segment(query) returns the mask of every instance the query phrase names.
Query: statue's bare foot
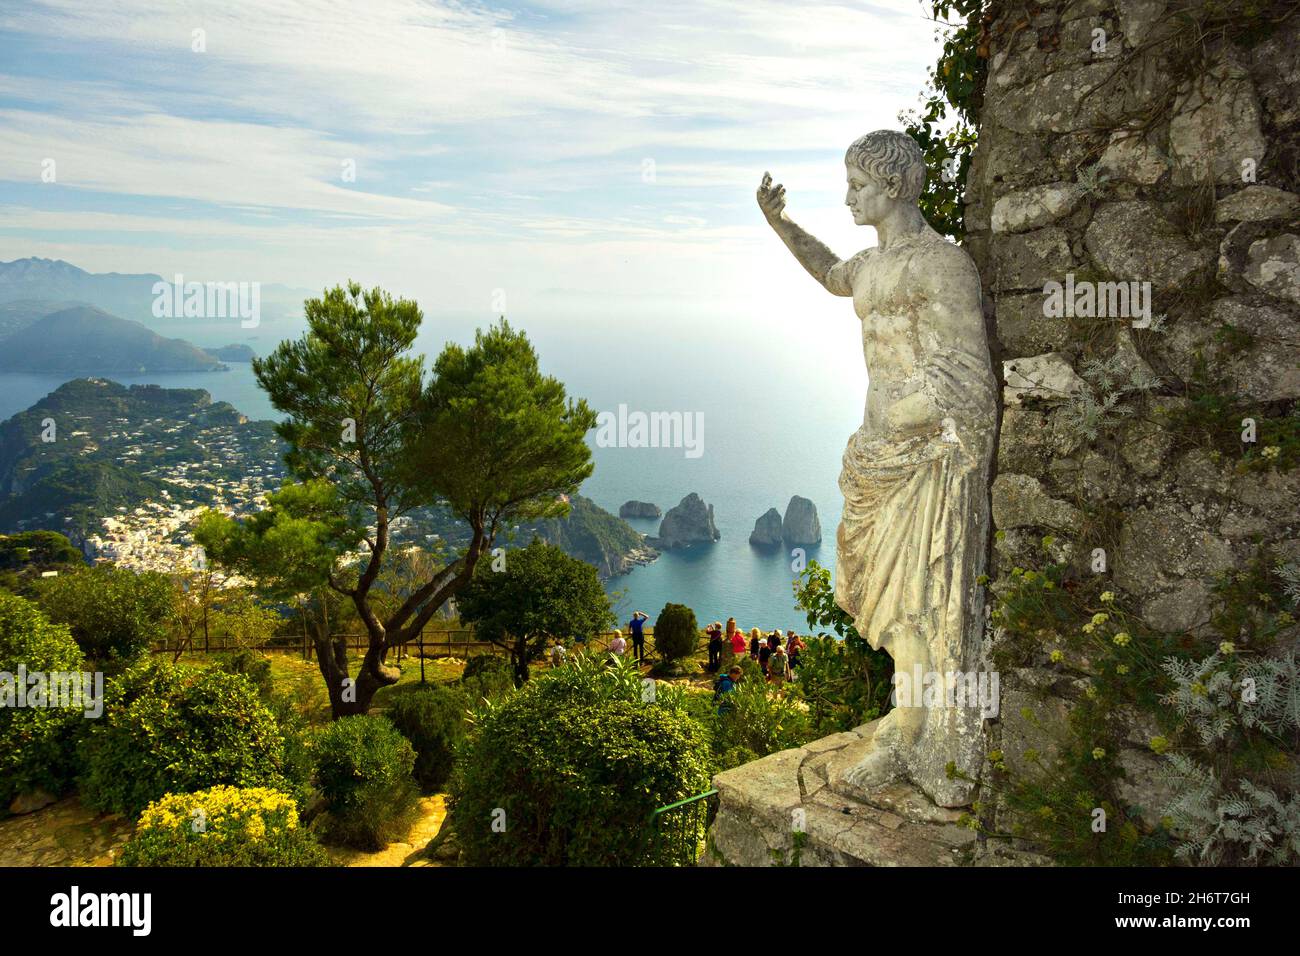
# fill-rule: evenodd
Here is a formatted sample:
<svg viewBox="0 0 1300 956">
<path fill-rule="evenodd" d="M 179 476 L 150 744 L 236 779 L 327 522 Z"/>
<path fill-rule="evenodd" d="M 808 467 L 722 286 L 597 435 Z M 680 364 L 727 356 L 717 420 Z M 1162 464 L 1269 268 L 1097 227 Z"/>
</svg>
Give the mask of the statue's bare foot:
<svg viewBox="0 0 1300 956">
<path fill-rule="evenodd" d="M 832 789 L 846 796 L 857 796 L 905 777 L 905 770 L 897 755 L 898 732 L 894 711 L 884 717 L 857 729 L 863 740 L 850 744 L 839 751 L 828 766 L 828 780 Z"/>
</svg>

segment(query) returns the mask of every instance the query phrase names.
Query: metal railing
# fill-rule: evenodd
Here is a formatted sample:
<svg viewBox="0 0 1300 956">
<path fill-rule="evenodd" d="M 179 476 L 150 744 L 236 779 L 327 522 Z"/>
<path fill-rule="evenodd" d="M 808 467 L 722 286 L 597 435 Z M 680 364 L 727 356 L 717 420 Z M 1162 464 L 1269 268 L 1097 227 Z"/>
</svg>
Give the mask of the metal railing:
<svg viewBox="0 0 1300 956">
<path fill-rule="evenodd" d="M 708 832 L 718 810 L 718 789 L 712 789 L 654 810 L 650 817 L 650 839 L 653 858 L 664 865 L 683 866 L 694 866 L 705 846 Z"/>
</svg>

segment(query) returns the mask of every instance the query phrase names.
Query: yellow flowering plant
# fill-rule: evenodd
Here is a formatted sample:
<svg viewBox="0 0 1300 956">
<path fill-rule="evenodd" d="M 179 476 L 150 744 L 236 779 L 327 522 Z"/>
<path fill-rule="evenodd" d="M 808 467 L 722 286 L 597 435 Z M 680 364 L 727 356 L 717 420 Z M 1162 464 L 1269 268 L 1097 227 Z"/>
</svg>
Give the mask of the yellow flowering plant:
<svg viewBox="0 0 1300 956">
<path fill-rule="evenodd" d="M 124 848 L 118 865 L 129 866 L 325 866 L 327 857 L 311 835 L 300 825 L 296 803 L 289 794 L 263 787 L 237 787 L 221 785 L 194 793 L 171 793 L 148 805 L 138 820 L 136 832 Z"/>
</svg>

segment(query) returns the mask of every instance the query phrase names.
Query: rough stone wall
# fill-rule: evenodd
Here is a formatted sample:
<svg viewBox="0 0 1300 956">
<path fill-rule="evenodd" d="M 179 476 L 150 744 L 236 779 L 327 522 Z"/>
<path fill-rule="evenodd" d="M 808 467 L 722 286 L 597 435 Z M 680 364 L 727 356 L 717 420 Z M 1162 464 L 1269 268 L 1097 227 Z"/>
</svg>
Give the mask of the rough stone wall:
<svg viewBox="0 0 1300 956">
<path fill-rule="evenodd" d="M 996 535 L 990 569 L 994 590 L 1007 587 L 1013 568 L 1042 567 L 1045 551 L 1080 575 L 1100 573 L 1151 629 L 1206 634 L 1216 576 L 1245 567 L 1262 544 L 1291 561 L 1300 557 L 1300 472 L 1235 434 L 1189 435 L 1172 423 L 1197 395 L 1197 353 L 1218 387 L 1261 423 L 1294 413 L 1300 385 L 1300 14 L 1265 28 L 1243 14 L 1225 29 L 1206 4 L 1187 0 L 1077 0 L 1044 4 L 998 3 L 989 26 L 989 72 L 967 193 L 967 243 L 983 276 L 996 365 L 1004 371 L 1004 408 L 991 498 Z M 1052 660 L 1048 643 L 1002 679 L 1001 719 L 990 725 L 990 751 L 1001 750 L 1010 772 L 1023 765 L 1025 750 L 1051 749 L 1053 733 L 1087 685 L 1088 661 Z M 1045 283 L 1066 283 L 1068 274 L 1082 282 L 1151 282 L 1153 328 L 1140 317 L 1045 316 Z M 1114 715 L 1123 738 L 1121 795 L 1151 815 L 1162 801 L 1150 718 L 1132 711 Z M 1110 391 L 1117 400 L 1090 438 L 1077 422 Z M 1296 4 L 1255 3 L 1274 19 Z M 1105 572 L 1094 569 L 1096 549 L 1104 549 Z M 1143 386 L 1119 391 L 1107 379 Z M 1110 362 L 1107 374 L 1089 362 Z"/>
</svg>

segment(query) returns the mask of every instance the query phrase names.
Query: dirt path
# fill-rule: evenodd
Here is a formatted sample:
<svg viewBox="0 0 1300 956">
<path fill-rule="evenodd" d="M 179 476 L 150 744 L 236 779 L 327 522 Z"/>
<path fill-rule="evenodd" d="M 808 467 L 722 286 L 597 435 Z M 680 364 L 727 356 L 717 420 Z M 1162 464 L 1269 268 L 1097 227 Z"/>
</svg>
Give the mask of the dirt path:
<svg viewBox="0 0 1300 956">
<path fill-rule="evenodd" d="M 83 806 L 77 797 L 69 797 L 32 813 L 0 820 L 0 866 L 26 867 L 81 866 L 110 866 L 133 829 L 129 822 L 113 814 L 99 814 Z"/>
<path fill-rule="evenodd" d="M 381 851 L 369 852 L 327 846 L 330 857 L 338 864 L 353 867 L 439 866 L 443 864 L 422 855 L 426 846 L 439 832 L 446 818 L 445 796 L 441 793 L 421 798 L 420 813 L 405 842 L 393 843 Z"/>
</svg>

